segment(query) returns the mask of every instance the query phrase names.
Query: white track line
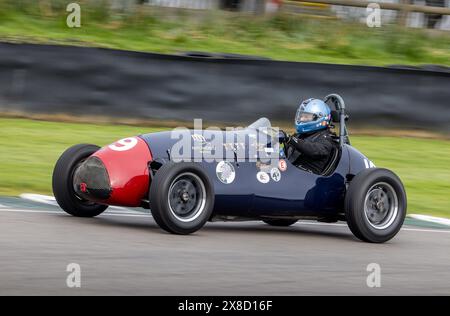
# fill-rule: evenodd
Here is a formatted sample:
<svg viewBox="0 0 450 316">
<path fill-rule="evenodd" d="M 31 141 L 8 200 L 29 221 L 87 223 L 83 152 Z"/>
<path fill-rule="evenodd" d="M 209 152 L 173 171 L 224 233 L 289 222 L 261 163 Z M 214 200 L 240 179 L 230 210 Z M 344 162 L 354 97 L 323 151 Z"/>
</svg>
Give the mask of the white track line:
<svg viewBox="0 0 450 316">
<path fill-rule="evenodd" d="M 61 215 L 65 215 L 64 211 L 52 211 L 38 210 L 16 209 L 0 209 L 0 212 L 6 212 L 29 213 L 40 213 Z M 150 218 L 153 217 L 149 214 L 139 214 L 121 213 L 123 214 L 115 213 L 110 213 L 106 212 L 98 216 L 108 216 L 131 217 L 137 217 Z M 428 229 L 405 228 L 401 228 L 402 231 L 422 232 L 433 233 L 450 233 L 450 230 Z M 304 222 L 300 222 L 294 225 L 298 225 L 297 226 L 301 225 L 332 226 L 347 227 L 347 224 L 333 223 L 326 223 Z"/>
<path fill-rule="evenodd" d="M 404 231 L 421 232 L 425 232 L 442 233 L 450 233 L 450 230 L 446 230 L 430 229 L 423 229 L 407 228 L 403 228 L 400 230 Z"/>
<path fill-rule="evenodd" d="M 31 201 L 44 204 L 57 206 L 57 204 L 55 199 L 53 196 L 49 196 L 45 195 L 28 193 L 22 193 L 24 194 L 20 194 L 20 198 Z"/>
<path fill-rule="evenodd" d="M 129 215 L 145 217 L 151 217 L 151 215 L 147 214 L 124 207 L 116 206 L 110 206 L 106 212 L 102 215 L 119 216 L 124 216 Z M 28 193 L 24 193 L 20 195 L 21 198 L 35 202 L 49 205 L 58 206 L 53 196 L 37 194 Z M 447 226 L 450 226 L 450 219 L 441 218 L 423 215 L 412 214 L 407 216 L 408 217 L 423 221 L 435 223 Z M 305 222 L 299 222 L 295 225 L 308 225 L 331 226 L 347 226 L 346 224 L 336 223 Z M 405 228 L 402 230 L 419 231 L 431 231 L 429 230 L 416 230 Z M 6 206 L 0 204 L 0 208 L 5 208 Z"/>
<path fill-rule="evenodd" d="M 52 196 L 37 194 L 27 193 L 20 194 L 20 196 L 23 199 L 38 203 L 56 206 L 58 206 L 58 205 L 54 197 Z M 126 213 L 140 214 L 140 212 L 128 208 L 117 206 L 110 206 L 109 209 L 110 211 L 114 210 L 119 211 Z"/>
<path fill-rule="evenodd" d="M 62 211 L 52 211 L 40 210 L 20 209 L 0 209 L 0 212 L 7 212 L 14 213 L 12 212 L 23 213 L 38 213 L 51 214 L 62 215 L 66 215 L 66 213 Z M 114 213 L 106 212 L 98 216 L 113 216 L 134 217 L 152 217 L 151 215 L 147 214 L 140 214 L 120 213 Z"/>
<path fill-rule="evenodd" d="M 298 225 L 298 226 L 303 225 L 307 225 L 326 226 L 334 226 L 347 227 L 347 224 L 339 223 L 329 223 L 311 222 L 298 222 L 294 225 Z M 431 232 L 446 233 L 450 233 L 450 230 L 429 229 L 412 228 L 404 228 L 400 229 L 403 231 L 407 231 L 426 232 Z"/>
<path fill-rule="evenodd" d="M 0 212 L 6 212 L 29 213 L 38 213 L 55 214 L 63 214 L 63 212 L 55 211 L 37 210 L 18 209 L 17 209 L 0 209 Z"/>
<path fill-rule="evenodd" d="M 339 223 L 330 223 L 310 222 L 298 222 L 294 225 L 307 225 L 326 226 L 334 226 L 347 227 L 347 224 Z M 411 228 L 403 228 L 400 230 L 405 231 L 424 232 L 429 232 L 446 233 L 450 233 L 450 230 L 429 229 Z"/>
<path fill-rule="evenodd" d="M 439 224 L 447 226 L 450 226 L 450 219 L 445 218 L 441 218 L 427 215 L 414 214 L 410 214 L 409 217 L 415 219 L 428 222 Z"/>
</svg>

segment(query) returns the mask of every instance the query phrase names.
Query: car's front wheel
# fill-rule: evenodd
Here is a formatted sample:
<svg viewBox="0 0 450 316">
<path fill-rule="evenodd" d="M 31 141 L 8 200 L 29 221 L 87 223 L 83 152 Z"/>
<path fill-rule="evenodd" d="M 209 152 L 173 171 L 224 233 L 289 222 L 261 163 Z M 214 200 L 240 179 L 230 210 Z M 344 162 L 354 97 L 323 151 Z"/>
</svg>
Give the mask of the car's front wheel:
<svg viewBox="0 0 450 316">
<path fill-rule="evenodd" d="M 378 243 L 386 242 L 395 236 L 402 227 L 406 214 L 407 204 L 406 194 L 402 183 L 398 177 L 390 170 L 378 168 L 371 168 L 361 172 L 354 177 L 349 185 L 346 195 L 345 202 L 345 213 L 347 222 L 350 229 L 356 237 L 364 241 Z"/>
<path fill-rule="evenodd" d="M 194 163 L 179 163 L 167 162 L 156 173 L 151 182 L 149 195 L 150 207 L 153 216 L 158 225 L 163 229 L 171 233 L 180 234 L 189 234 L 201 229 L 211 216 L 214 204 L 214 196 L 213 187 L 207 175 L 200 166 Z"/>
<path fill-rule="evenodd" d="M 93 217 L 98 215 L 105 211 L 108 206 L 106 205 L 94 203 L 86 200 L 78 196 L 75 191 L 73 178 L 76 170 L 84 160 L 100 149 L 97 145 L 80 144 L 71 147 L 64 152 L 60 157 L 57 162 L 54 169 L 52 179 L 52 187 L 55 198 L 60 207 L 67 213 L 77 217 Z"/>
</svg>

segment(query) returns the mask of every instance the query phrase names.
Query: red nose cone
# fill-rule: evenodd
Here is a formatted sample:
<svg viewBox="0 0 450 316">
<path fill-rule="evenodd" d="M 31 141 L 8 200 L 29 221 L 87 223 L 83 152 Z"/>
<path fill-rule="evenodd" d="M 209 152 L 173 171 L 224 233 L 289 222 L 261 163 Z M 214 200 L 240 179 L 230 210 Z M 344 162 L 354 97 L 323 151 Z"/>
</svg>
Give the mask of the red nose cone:
<svg viewBox="0 0 450 316">
<path fill-rule="evenodd" d="M 130 137 L 118 141 L 110 145 L 104 147 L 92 155 L 100 159 L 106 168 L 110 183 L 111 193 L 110 197 L 105 202 L 106 204 L 137 207 L 141 205 L 142 199 L 148 199 L 149 181 L 149 169 L 148 164 L 153 160 L 147 143 L 139 137 Z"/>
</svg>

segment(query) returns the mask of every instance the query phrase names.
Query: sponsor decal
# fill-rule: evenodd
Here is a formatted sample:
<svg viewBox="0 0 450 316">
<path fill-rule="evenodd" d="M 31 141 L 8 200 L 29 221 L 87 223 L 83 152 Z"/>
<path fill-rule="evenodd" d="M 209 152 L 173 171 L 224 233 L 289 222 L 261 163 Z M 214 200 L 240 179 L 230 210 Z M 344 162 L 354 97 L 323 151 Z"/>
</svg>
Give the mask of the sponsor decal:
<svg viewBox="0 0 450 316">
<path fill-rule="evenodd" d="M 278 168 L 280 171 L 284 171 L 283 172 L 287 170 L 287 164 L 285 160 L 284 159 L 280 159 L 278 163 Z"/>
<path fill-rule="evenodd" d="M 233 151 L 244 150 L 245 150 L 245 143 L 243 142 L 237 142 L 235 143 L 224 143 L 223 146 L 225 150 Z"/>
<path fill-rule="evenodd" d="M 279 169 L 277 168 L 272 168 L 270 172 L 270 175 L 273 181 L 278 182 L 281 180 L 281 173 Z"/>
<path fill-rule="evenodd" d="M 84 193 L 87 192 L 87 184 L 83 182 L 81 183 L 80 184 L 80 191 Z"/>
<path fill-rule="evenodd" d="M 222 161 L 217 164 L 216 169 L 216 173 L 217 177 L 221 182 L 225 184 L 229 184 L 233 182 L 235 178 L 235 169 L 233 165 L 229 162 L 225 161 Z"/>
<path fill-rule="evenodd" d="M 192 134 L 191 136 L 193 140 L 193 141 L 197 142 L 206 143 L 206 139 L 203 135 L 199 134 Z"/>
<path fill-rule="evenodd" d="M 376 167 L 373 162 L 367 159 L 364 159 L 365 168 L 367 169 L 372 168 L 376 168 Z"/>
<path fill-rule="evenodd" d="M 270 177 L 268 173 L 266 172 L 261 171 L 256 174 L 256 176 L 257 180 L 262 183 L 265 184 L 269 182 L 270 181 Z"/>
</svg>

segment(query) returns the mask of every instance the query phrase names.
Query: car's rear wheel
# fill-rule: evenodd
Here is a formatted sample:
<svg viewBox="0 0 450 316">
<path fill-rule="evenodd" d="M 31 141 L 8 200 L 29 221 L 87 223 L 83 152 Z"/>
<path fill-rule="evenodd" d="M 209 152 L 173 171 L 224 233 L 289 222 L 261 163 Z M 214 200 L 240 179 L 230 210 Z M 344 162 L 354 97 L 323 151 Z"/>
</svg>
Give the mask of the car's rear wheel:
<svg viewBox="0 0 450 316">
<path fill-rule="evenodd" d="M 406 214 L 407 203 L 406 194 L 402 183 L 398 177 L 392 172 L 386 169 L 372 168 L 363 171 L 356 175 L 352 180 L 347 191 L 345 202 L 345 212 L 348 225 L 350 229 L 356 237 L 364 241 L 378 243 L 386 242 L 395 236 L 402 227 Z"/>
<path fill-rule="evenodd" d="M 149 198 L 151 211 L 154 218 L 158 225 L 163 229 L 171 233 L 180 234 L 189 234 L 198 230 L 203 227 L 210 217 L 214 206 L 214 196 L 213 187 L 207 175 L 200 166 L 194 163 L 175 163 L 169 162 L 161 166 L 151 181 Z"/>
<path fill-rule="evenodd" d="M 290 226 L 296 223 L 299 220 L 293 219 L 264 219 L 263 222 L 269 225 L 274 226 L 281 227 L 285 227 Z"/>
<path fill-rule="evenodd" d="M 80 144 L 69 148 L 61 155 L 56 164 L 53 172 L 52 183 L 53 192 L 56 200 L 60 207 L 67 213 L 77 217 L 93 217 L 102 213 L 108 206 L 106 205 L 94 203 L 77 196 L 74 187 L 73 176 L 77 167 L 87 158 L 100 149 L 97 145 Z"/>
</svg>

